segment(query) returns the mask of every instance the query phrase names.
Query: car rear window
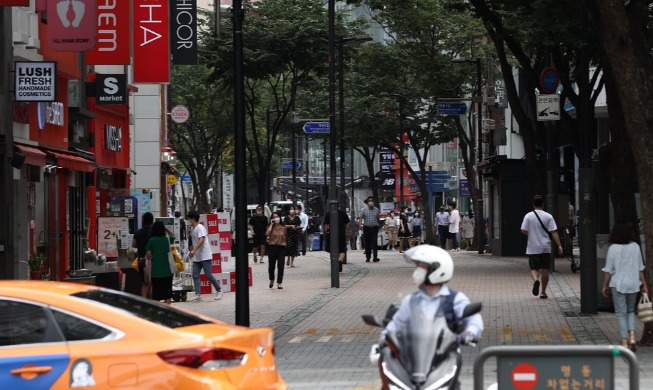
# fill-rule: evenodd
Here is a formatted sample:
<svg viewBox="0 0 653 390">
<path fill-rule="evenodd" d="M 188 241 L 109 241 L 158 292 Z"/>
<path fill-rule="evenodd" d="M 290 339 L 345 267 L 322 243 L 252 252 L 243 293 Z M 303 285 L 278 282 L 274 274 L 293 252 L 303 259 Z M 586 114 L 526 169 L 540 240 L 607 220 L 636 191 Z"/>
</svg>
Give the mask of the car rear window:
<svg viewBox="0 0 653 390">
<path fill-rule="evenodd" d="M 210 321 L 162 304 L 138 296 L 110 290 L 100 289 L 86 291 L 74 294 L 72 296 L 97 302 L 125 311 L 132 315 L 169 328 L 176 328 L 210 323 Z"/>
</svg>

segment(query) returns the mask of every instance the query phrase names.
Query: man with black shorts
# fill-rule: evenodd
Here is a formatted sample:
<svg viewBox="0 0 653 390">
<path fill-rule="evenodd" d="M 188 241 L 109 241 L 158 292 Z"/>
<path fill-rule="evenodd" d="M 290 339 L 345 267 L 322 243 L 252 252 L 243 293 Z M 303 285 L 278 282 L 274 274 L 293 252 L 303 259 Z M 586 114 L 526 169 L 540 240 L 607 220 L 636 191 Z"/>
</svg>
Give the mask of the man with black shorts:
<svg viewBox="0 0 653 390">
<path fill-rule="evenodd" d="M 141 288 L 141 295 L 146 298 L 149 296 L 150 286 L 145 279 L 144 271 L 145 265 L 146 246 L 151 235 L 151 231 L 154 220 L 154 215 L 150 212 L 145 212 L 142 217 L 142 227 L 135 232 L 132 243 L 132 247 L 137 248 L 138 265 L 140 278 L 142 283 Z"/>
<path fill-rule="evenodd" d="M 551 238 L 558 247 L 558 254 L 563 255 L 563 249 L 560 242 L 556 224 L 552 215 L 543 210 L 543 197 L 537 194 L 533 198 L 533 211 L 526 214 L 521 225 L 521 232 L 528 237 L 526 251 L 529 261 L 530 274 L 533 281 L 532 294 L 536 296 L 540 294 L 540 298 L 544 299 L 548 298 L 546 292 L 549 276 L 549 271 L 552 259 L 551 252 Z M 541 284 L 539 278 L 540 269 L 541 271 Z M 540 284 L 542 288 L 540 293 Z"/>
<path fill-rule="evenodd" d="M 263 257 L 265 256 L 266 230 L 268 226 L 268 218 L 263 213 L 263 207 L 259 205 L 256 209 L 255 214 L 249 219 L 249 228 L 253 237 L 253 246 L 252 250 L 254 263 L 257 263 L 257 253 L 260 253 L 261 260 L 260 263 L 264 264 Z"/>
</svg>

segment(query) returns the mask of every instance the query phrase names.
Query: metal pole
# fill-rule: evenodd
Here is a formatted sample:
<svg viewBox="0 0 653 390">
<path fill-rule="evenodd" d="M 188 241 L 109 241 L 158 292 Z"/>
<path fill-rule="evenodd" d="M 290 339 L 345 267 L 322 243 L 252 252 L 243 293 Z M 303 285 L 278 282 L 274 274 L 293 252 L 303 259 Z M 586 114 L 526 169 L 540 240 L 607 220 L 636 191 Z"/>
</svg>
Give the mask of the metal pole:
<svg viewBox="0 0 653 390">
<path fill-rule="evenodd" d="M 553 158 L 553 151 L 552 128 L 551 124 L 548 120 L 545 125 L 546 129 L 547 162 L 546 181 L 547 185 L 546 204 L 546 208 L 549 213 L 554 216 L 554 220 L 557 213 L 555 213 L 555 201 L 553 191 L 553 174 L 552 170 Z M 555 262 L 557 250 L 558 249 L 554 241 L 551 239 L 551 257 L 550 272 L 555 272 Z"/>
<path fill-rule="evenodd" d="M 13 69 L 12 62 L 13 53 L 12 46 L 12 26 L 11 7 L 0 7 L 0 110 L 4 110 L 4 115 L 0 115 L 0 177 L 2 185 L 0 192 L 0 202 L 5 208 L 3 212 L 3 222 L 0 227 L 0 242 L 4 247 L 0 254 L 0 279 L 16 279 L 18 275 L 17 262 L 14 257 L 14 223 L 15 213 L 13 205 L 13 168 L 9 163 L 9 159 L 13 154 L 13 126 L 11 113 L 12 97 L 10 93 L 10 70 Z"/>
<path fill-rule="evenodd" d="M 233 33 L 234 55 L 234 78 L 235 82 L 234 91 L 234 125 L 235 182 L 235 200 L 236 216 L 235 225 L 236 237 L 241 237 L 236 242 L 236 287 L 235 308 L 236 314 L 235 319 L 236 325 L 249 326 L 250 322 L 249 305 L 247 236 L 247 182 L 246 159 L 245 119 L 244 102 L 243 40 L 243 33 L 242 29 L 244 16 L 242 6 L 242 0 L 233 0 Z"/>
<path fill-rule="evenodd" d="M 478 248 L 478 254 L 484 254 L 484 237 L 485 227 L 483 209 L 483 182 L 482 173 L 478 166 L 483 161 L 482 146 L 482 104 L 481 81 L 481 58 L 476 58 L 477 76 L 477 133 L 477 141 L 478 145 L 477 156 L 478 154 L 477 163 L 478 189 L 477 209 L 476 211 L 479 216 L 477 220 L 477 230 L 476 234 L 478 238 L 477 242 Z"/>
<path fill-rule="evenodd" d="M 266 134 L 267 142 L 266 146 L 267 156 L 267 160 L 270 161 L 270 116 L 271 110 L 267 107 L 266 114 Z M 266 173 L 266 182 L 265 186 L 267 197 L 267 203 L 270 204 L 272 195 L 271 188 L 271 174 L 269 168 Z"/>
<path fill-rule="evenodd" d="M 329 197 L 330 229 L 330 249 L 331 271 L 331 287 L 339 288 L 339 268 L 338 264 L 339 250 L 339 230 L 338 215 L 339 213 L 337 197 L 336 176 L 336 147 L 337 139 L 335 117 L 336 104 L 335 101 L 335 66 L 334 62 L 335 30 L 335 0 L 328 0 L 329 53 L 328 57 L 329 65 L 329 112 L 330 134 L 330 174 Z"/>
<path fill-rule="evenodd" d="M 404 149 L 403 132 L 404 134 L 403 125 L 403 108 L 404 96 L 399 94 L 399 119 L 400 141 L 400 154 L 399 152 L 400 160 L 400 207 L 405 207 L 404 200 Z"/>
<path fill-rule="evenodd" d="M 345 195 L 345 158 L 344 135 L 345 122 L 344 89 L 344 37 L 340 35 L 338 49 L 339 87 L 339 117 L 340 127 L 339 132 L 340 140 L 339 138 L 340 160 L 340 199 L 341 201 L 340 208 L 345 210 L 347 206 L 345 200 L 344 193 Z"/>
<path fill-rule="evenodd" d="M 296 173 L 297 175 L 296 166 L 296 146 L 295 125 L 294 120 L 291 120 L 291 142 L 292 176 L 292 187 L 293 195 L 292 202 L 293 206 L 297 206 Z M 291 109 L 294 116 L 295 113 L 295 100 L 297 84 L 294 79 L 291 85 Z"/>
<path fill-rule="evenodd" d="M 309 198 L 309 141 L 308 134 L 306 134 L 305 137 L 306 148 L 305 149 L 305 154 L 306 154 L 304 159 L 305 165 L 305 172 L 306 180 L 304 208 L 305 210 L 307 206 Z M 303 211 L 306 212 L 306 210 Z"/>
</svg>

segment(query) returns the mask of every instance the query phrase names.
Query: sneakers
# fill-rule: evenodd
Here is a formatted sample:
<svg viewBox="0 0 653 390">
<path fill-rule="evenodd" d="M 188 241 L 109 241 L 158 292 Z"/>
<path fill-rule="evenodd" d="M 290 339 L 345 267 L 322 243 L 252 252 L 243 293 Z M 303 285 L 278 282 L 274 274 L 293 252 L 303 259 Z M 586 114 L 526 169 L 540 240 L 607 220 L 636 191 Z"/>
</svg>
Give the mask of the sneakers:
<svg viewBox="0 0 653 390">
<path fill-rule="evenodd" d="M 197 302 L 201 301 L 201 295 L 199 294 L 194 294 L 196 295 L 192 298 L 188 300 L 191 302 Z"/>
<path fill-rule="evenodd" d="M 541 281 L 537 280 L 533 283 L 532 292 L 532 294 L 535 296 L 537 296 L 539 292 L 540 282 Z"/>
<path fill-rule="evenodd" d="M 381 260 L 379 258 L 375 258 L 374 257 L 373 262 L 378 262 Z"/>
<path fill-rule="evenodd" d="M 221 300 L 223 297 L 223 293 L 220 291 L 216 293 L 215 300 Z"/>
</svg>

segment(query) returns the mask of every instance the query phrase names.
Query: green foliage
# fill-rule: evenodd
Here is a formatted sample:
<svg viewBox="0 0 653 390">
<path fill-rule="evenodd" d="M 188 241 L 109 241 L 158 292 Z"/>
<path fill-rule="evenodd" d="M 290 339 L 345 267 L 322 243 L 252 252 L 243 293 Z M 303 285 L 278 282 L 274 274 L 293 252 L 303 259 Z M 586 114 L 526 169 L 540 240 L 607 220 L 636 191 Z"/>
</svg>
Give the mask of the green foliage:
<svg viewBox="0 0 653 390">
<path fill-rule="evenodd" d="M 33 255 L 26 261 L 22 262 L 27 264 L 30 271 L 42 271 L 45 266 L 46 262 L 46 258 L 41 256 Z"/>
</svg>

